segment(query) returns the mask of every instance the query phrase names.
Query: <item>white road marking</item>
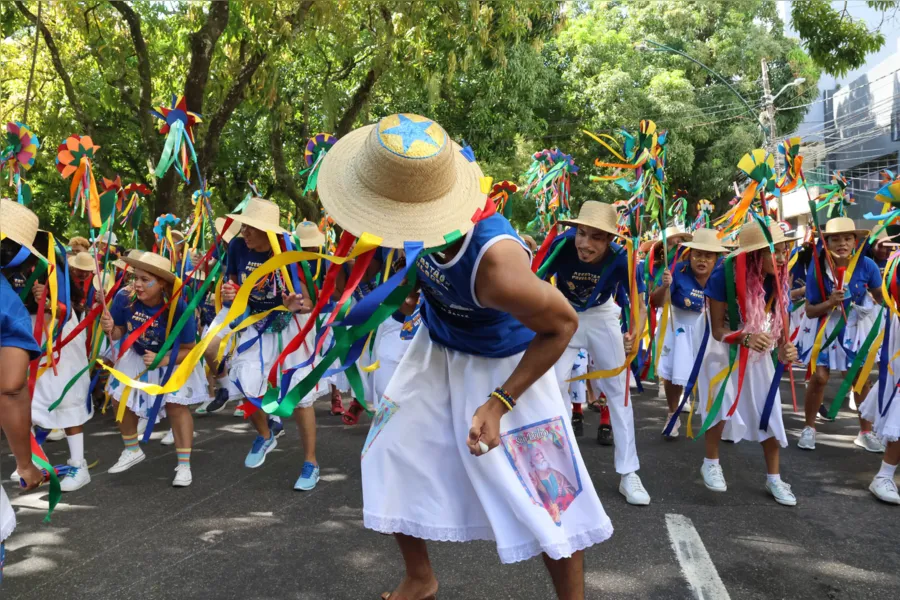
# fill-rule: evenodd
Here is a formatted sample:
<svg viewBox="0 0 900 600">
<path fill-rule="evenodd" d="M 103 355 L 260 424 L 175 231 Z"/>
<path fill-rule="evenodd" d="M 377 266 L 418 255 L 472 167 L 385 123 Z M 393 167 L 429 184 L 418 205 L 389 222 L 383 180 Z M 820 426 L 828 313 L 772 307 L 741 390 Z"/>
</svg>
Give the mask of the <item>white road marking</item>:
<svg viewBox="0 0 900 600">
<path fill-rule="evenodd" d="M 678 514 L 666 514 L 666 524 L 671 544 L 681 567 L 683 573 L 696 598 L 700 600 L 731 600 L 728 592 L 719 576 L 713 563 L 698 533 L 689 518 Z"/>
</svg>

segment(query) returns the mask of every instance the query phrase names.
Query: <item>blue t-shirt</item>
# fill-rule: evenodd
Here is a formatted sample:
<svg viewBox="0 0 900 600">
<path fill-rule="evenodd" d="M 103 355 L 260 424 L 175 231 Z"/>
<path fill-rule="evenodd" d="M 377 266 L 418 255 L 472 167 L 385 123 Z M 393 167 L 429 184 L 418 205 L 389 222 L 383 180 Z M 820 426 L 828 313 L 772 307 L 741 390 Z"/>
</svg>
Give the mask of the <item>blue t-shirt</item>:
<svg viewBox="0 0 900 600">
<path fill-rule="evenodd" d="M 862 304 L 868 289 L 880 288 L 882 283 L 882 276 L 878 267 L 872 259 L 863 255 L 859 260 L 848 284 L 844 281 L 843 289 L 849 290 L 852 303 Z M 814 305 L 824 302 L 817 280 L 816 266 L 812 264 L 808 270 L 807 277 L 806 299 L 808 303 Z M 823 283 L 826 297 L 831 293 L 835 285 L 827 273 L 831 272 L 826 268 L 822 270 L 824 282 Z"/>
<path fill-rule="evenodd" d="M 621 287 L 627 297 L 629 286 L 627 251 L 618 244 L 611 242 L 604 258 L 596 264 L 582 262 L 578 257 L 574 240 L 577 228 L 571 228 L 552 243 L 547 255 L 549 257 L 558 244 L 565 244 L 550 267 L 551 273 L 556 273 L 556 285 L 577 312 L 583 311 L 605 303 L 616 293 L 617 285 Z M 643 294 L 645 290 L 643 279 L 638 278 L 637 287 L 639 293 Z M 591 302 L 591 298 L 596 295 L 595 301 Z"/>
<path fill-rule="evenodd" d="M 805 286 L 807 281 L 807 265 L 803 263 L 799 258 L 790 271 L 791 285 L 790 287 L 792 290 L 801 288 Z"/>
<path fill-rule="evenodd" d="M 671 306 L 694 312 L 702 312 L 705 305 L 705 299 L 704 288 L 698 282 L 692 271 L 689 259 L 677 264 L 672 274 L 673 281 L 670 288 Z"/>
<path fill-rule="evenodd" d="M 115 325 L 125 327 L 124 338 L 129 335 L 157 313 L 162 305 L 148 307 L 136 298 L 132 303 L 128 290 L 120 290 L 115 296 L 109 310 Z M 144 332 L 131 346 L 134 351 L 142 355 L 145 351 L 158 352 L 166 340 L 166 328 L 168 320 L 168 310 L 166 310 Z M 196 320 L 192 313 L 188 319 L 178 337 L 179 344 L 189 344 L 194 343 L 197 330 Z M 173 327 L 178 321 L 186 308 L 186 304 L 183 299 L 179 297 L 173 323 Z"/>
<path fill-rule="evenodd" d="M 260 252 L 249 250 L 243 237 L 235 237 L 229 244 L 226 277 L 236 276 L 238 282 L 241 286 L 251 273 L 273 256 L 272 252 Z M 276 271 L 261 279 L 250 294 L 248 304 L 251 314 L 256 314 L 283 304 L 282 293 L 287 291 L 280 270 Z"/>
<path fill-rule="evenodd" d="M 724 259 L 716 265 L 711 274 L 704 289 L 704 294 L 709 298 L 718 301 L 727 303 L 726 282 L 726 277 L 724 265 Z M 766 276 L 763 283 L 763 287 L 765 294 L 764 299 L 767 306 L 772 297 L 774 286 L 774 277 L 770 276 Z M 743 317 L 741 314 L 741 319 L 743 323 Z"/>
<path fill-rule="evenodd" d="M 31 318 L 24 305 L 5 277 L 0 274 L 0 347 L 16 347 L 26 351 L 32 360 L 40 355 L 40 347 L 33 336 Z"/>
<path fill-rule="evenodd" d="M 432 340 L 442 346 L 468 354 L 493 358 L 508 357 L 524 351 L 534 337 L 534 333 L 509 314 L 480 305 L 474 295 L 475 279 L 482 255 L 496 242 L 510 238 L 521 244 L 525 253 L 529 251 L 508 221 L 499 213 L 478 222 L 465 237 L 459 253 L 446 264 L 439 264 L 432 255 L 419 258 L 416 263 L 423 299 L 421 313 Z"/>
<path fill-rule="evenodd" d="M 215 318 L 217 313 L 215 305 L 215 290 L 212 286 L 207 292 L 204 302 L 200 304 L 200 318 L 201 326 L 205 327 L 210 325 Z"/>
</svg>

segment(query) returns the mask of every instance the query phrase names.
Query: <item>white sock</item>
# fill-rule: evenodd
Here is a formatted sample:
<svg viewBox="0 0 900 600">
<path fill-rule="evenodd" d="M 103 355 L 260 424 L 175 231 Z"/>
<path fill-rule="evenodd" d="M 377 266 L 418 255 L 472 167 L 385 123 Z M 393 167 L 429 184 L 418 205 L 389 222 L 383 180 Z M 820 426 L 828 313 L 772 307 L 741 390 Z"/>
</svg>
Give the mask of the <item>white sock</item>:
<svg viewBox="0 0 900 600">
<path fill-rule="evenodd" d="M 717 458 L 713 459 L 707 458 L 705 457 L 703 463 L 704 461 L 704 465 L 711 464 L 718 465 L 719 463 L 719 459 Z"/>
<path fill-rule="evenodd" d="M 66 439 L 68 444 L 71 458 L 74 462 L 81 463 L 84 459 L 84 434 L 82 433 L 71 435 L 67 435 Z"/>
<path fill-rule="evenodd" d="M 773 483 L 781 481 L 781 479 L 780 474 L 767 474 L 767 482 L 769 483 Z"/>
<path fill-rule="evenodd" d="M 881 462 L 881 467 L 879 471 L 876 476 L 876 478 L 884 478 L 888 479 L 893 480 L 898 465 L 891 465 L 885 462 Z"/>
</svg>

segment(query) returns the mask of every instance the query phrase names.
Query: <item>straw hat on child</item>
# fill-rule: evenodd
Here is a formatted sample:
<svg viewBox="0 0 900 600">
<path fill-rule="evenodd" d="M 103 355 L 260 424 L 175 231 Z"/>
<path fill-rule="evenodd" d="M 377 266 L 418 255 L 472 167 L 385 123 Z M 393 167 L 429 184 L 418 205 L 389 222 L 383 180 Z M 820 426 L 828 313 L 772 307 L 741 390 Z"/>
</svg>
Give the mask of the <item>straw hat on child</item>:
<svg viewBox="0 0 900 600">
<path fill-rule="evenodd" d="M 301 248 L 317 248 L 325 244 L 326 239 L 324 233 L 322 233 L 314 222 L 304 220 L 298 224 L 295 233 L 299 241 Z"/>
<path fill-rule="evenodd" d="M 716 253 L 728 252 L 728 248 L 724 247 L 718 237 L 716 230 L 704 228 L 698 228 L 693 232 L 691 241 L 686 242 L 681 245 L 687 248 Z"/>
<path fill-rule="evenodd" d="M 272 232 L 278 234 L 287 232 L 280 225 L 280 209 L 277 204 L 269 200 L 257 197 L 252 197 L 249 201 L 241 214 L 230 214 L 226 216 L 239 224 L 244 224 L 266 232 Z M 229 228 L 229 233 L 232 229 L 233 228 Z M 224 219 L 222 224 L 224 227 Z"/>
<path fill-rule="evenodd" d="M 394 114 L 382 118 L 378 123 L 358 128 L 340 139 L 324 157 L 319 171 L 317 191 L 325 209 L 342 228 L 357 236 L 367 232 L 381 238 L 384 247 L 402 248 L 404 243 L 418 241 L 429 247 L 443 245 L 451 234 L 464 234 L 473 228 L 476 212 L 485 207 L 487 196 L 481 189 L 482 173 L 476 162 L 468 158 L 438 123 L 417 114 Z"/>
<path fill-rule="evenodd" d="M 171 265 L 170 259 L 151 252 L 144 252 L 136 250 L 132 250 L 128 256 L 121 258 L 125 263 L 137 269 L 145 271 L 158 278 L 170 283 L 174 283 L 176 276 L 170 269 Z"/>
<path fill-rule="evenodd" d="M 665 229 L 664 235 L 666 242 L 683 243 L 691 240 L 693 236 L 691 232 L 686 232 L 674 226 L 670 226 Z M 660 237 L 658 241 L 660 241 L 664 238 Z"/>
<path fill-rule="evenodd" d="M 738 244 L 737 253 L 746 253 L 758 250 L 769 248 L 769 243 L 766 239 L 763 230 L 759 224 L 755 222 L 748 222 L 743 225 L 738 234 Z M 795 241 L 798 237 L 787 237 L 778 223 L 773 223 L 769 226 L 768 230 L 771 237 L 773 246 L 785 242 L 790 242 Z"/>
<path fill-rule="evenodd" d="M 0 199 L 0 240 L 8 239 L 24 247 L 33 255 L 45 261 L 45 257 L 33 247 L 33 243 L 38 230 L 39 219 L 33 212 L 23 205 L 8 199 Z"/>
<path fill-rule="evenodd" d="M 560 224 L 572 226 L 582 225 L 600 230 L 618 236 L 617 213 L 614 207 L 610 204 L 604 203 L 597 201 L 586 201 L 582 205 L 576 218 L 567 220 L 560 221 Z"/>
<path fill-rule="evenodd" d="M 861 229 L 857 229 L 853 219 L 846 217 L 838 217 L 827 220 L 823 233 L 823 238 L 827 238 L 829 235 L 849 233 L 854 235 L 858 238 L 868 236 L 870 230 Z"/>
<path fill-rule="evenodd" d="M 70 268 L 86 271 L 94 271 L 94 260 L 91 254 L 87 252 L 80 252 L 72 257 L 68 257 L 68 264 Z"/>
</svg>

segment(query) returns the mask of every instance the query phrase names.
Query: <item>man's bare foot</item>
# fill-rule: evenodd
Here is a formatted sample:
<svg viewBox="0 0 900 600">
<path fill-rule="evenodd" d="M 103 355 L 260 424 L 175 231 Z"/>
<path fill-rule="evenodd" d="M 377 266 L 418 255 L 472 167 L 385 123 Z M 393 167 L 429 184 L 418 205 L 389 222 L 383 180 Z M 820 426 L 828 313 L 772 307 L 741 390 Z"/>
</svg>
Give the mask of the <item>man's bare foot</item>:
<svg viewBox="0 0 900 600">
<path fill-rule="evenodd" d="M 407 576 L 398 586 L 393 592 L 382 594 L 382 600 L 434 600 L 438 589 L 438 582 L 433 576 L 429 579 L 425 580 L 413 579 Z"/>
</svg>

